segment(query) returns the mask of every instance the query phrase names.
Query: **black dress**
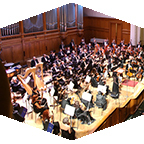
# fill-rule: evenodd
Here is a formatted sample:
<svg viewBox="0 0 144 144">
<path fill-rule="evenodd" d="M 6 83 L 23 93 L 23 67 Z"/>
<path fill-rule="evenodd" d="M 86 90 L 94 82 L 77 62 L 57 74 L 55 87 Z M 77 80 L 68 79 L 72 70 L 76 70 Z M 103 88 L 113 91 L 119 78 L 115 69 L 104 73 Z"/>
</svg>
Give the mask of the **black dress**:
<svg viewBox="0 0 144 144">
<path fill-rule="evenodd" d="M 56 135 L 58 135 L 58 134 L 60 131 L 60 127 L 59 122 L 53 122 L 54 126 L 53 128 L 53 132 L 52 133 Z M 49 124 L 49 120 L 47 118 L 46 120 L 41 122 L 43 122 L 43 130 L 46 131 L 47 131 L 48 126 Z"/>
<path fill-rule="evenodd" d="M 10 86 L 12 87 L 12 92 L 17 92 L 18 91 L 23 95 L 26 91 L 19 83 L 18 79 L 15 84 L 15 82 L 12 82 Z"/>
<path fill-rule="evenodd" d="M 36 108 L 38 107 L 34 104 L 38 103 L 39 106 L 39 101 L 35 101 L 33 104 L 33 108 L 35 113 L 40 113 L 41 116 L 45 110 L 48 109 L 49 109 L 47 105 L 47 103 L 44 107 L 40 108 Z"/>
<path fill-rule="evenodd" d="M 118 77 L 114 77 L 113 80 L 113 85 L 112 92 L 116 94 L 120 93 L 119 92 L 119 86 Z"/>
<path fill-rule="evenodd" d="M 68 129 L 67 131 L 62 129 L 61 128 L 62 134 L 60 135 L 64 138 L 71 140 L 75 140 L 75 131 L 72 127 L 71 129 L 71 133 L 69 133 Z"/>
</svg>

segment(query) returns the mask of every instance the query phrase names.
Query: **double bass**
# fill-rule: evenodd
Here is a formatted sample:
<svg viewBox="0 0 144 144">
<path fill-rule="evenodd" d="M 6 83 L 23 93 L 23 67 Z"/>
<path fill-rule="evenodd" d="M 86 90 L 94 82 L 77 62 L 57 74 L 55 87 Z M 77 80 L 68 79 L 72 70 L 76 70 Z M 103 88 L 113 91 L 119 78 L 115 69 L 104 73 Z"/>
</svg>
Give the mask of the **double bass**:
<svg viewBox="0 0 144 144">
<path fill-rule="evenodd" d="M 140 69 L 138 73 L 136 75 L 137 80 L 141 79 L 142 81 L 142 77 L 143 69 Z"/>
</svg>

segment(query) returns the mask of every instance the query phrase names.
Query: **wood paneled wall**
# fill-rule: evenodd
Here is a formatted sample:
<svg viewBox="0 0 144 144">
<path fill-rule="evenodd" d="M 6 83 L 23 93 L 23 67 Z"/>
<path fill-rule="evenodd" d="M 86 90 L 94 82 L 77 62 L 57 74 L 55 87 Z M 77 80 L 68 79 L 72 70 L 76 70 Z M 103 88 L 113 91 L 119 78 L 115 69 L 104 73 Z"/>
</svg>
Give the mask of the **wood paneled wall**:
<svg viewBox="0 0 144 144">
<path fill-rule="evenodd" d="M 126 22 L 116 19 L 110 18 L 91 17 L 84 17 L 84 36 L 87 43 L 91 40 L 90 39 L 94 37 L 99 38 L 105 39 L 108 38 L 110 43 L 111 43 L 112 37 L 111 39 L 112 35 L 112 27 L 111 29 L 112 24 L 117 24 L 115 23 L 119 24 L 118 35 L 121 39 L 122 40 L 124 39 L 126 44 L 127 43 L 130 41 L 130 24 Z"/>
<path fill-rule="evenodd" d="M 40 32 L 25 34 L 21 34 L 13 36 L 1 37 L 1 42 L 2 40 L 1 47 L 2 49 L 1 58 L 7 62 L 21 62 L 23 65 L 26 61 L 26 60 L 30 59 L 34 56 L 38 57 L 39 56 L 43 55 L 44 53 L 49 54 L 51 50 L 56 50 L 57 53 L 59 50 L 59 46 L 63 40 L 66 45 L 69 44 L 72 39 L 74 39 L 75 43 L 78 44 L 80 43 L 82 37 L 81 32 L 82 34 L 84 30 L 78 30 L 76 26 L 75 28 L 71 28 L 66 31 L 68 32 L 60 32 L 57 30 L 48 31 Z"/>
<path fill-rule="evenodd" d="M 137 97 L 133 99 L 129 99 L 126 104 L 122 107 L 117 107 L 105 120 L 96 130 L 97 131 L 102 130 L 109 127 L 114 125 L 120 123 L 124 122 L 128 117 L 128 116 L 132 115 L 136 112 L 138 108 L 144 100 L 144 92 L 142 89 L 142 91 Z"/>
</svg>

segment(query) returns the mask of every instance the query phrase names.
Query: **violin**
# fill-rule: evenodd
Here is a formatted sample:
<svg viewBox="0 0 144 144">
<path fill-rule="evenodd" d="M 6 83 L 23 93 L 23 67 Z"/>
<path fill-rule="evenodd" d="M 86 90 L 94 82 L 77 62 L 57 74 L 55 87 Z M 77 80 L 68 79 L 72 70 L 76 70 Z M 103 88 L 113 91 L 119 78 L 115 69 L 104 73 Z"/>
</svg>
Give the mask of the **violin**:
<svg viewBox="0 0 144 144">
<path fill-rule="evenodd" d="M 99 82 L 100 80 L 100 75 L 98 75 L 96 81 Z"/>
<path fill-rule="evenodd" d="M 127 75 L 128 76 L 130 77 L 133 76 L 133 75 L 134 74 L 129 71 L 133 69 L 132 68 L 131 66 L 128 70 Z"/>
<path fill-rule="evenodd" d="M 138 81 L 141 77 L 142 79 L 142 75 L 143 71 L 141 68 L 140 70 L 137 74 L 136 77 Z"/>
<path fill-rule="evenodd" d="M 106 66 L 103 70 L 103 72 L 104 74 L 106 70 Z"/>
</svg>

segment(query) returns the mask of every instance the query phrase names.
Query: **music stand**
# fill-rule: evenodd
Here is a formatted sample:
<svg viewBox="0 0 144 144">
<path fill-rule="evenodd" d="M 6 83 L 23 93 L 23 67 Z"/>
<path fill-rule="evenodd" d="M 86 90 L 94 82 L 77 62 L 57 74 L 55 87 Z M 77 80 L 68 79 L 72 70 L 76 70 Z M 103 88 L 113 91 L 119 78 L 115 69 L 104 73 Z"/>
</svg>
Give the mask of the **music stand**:
<svg viewBox="0 0 144 144">
<path fill-rule="evenodd" d="M 73 89 L 74 85 L 72 81 L 71 80 L 68 86 L 68 90 L 72 91 L 70 92 L 73 93 Z"/>
<path fill-rule="evenodd" d="M 92 78 L 88 75 L 87 74 L 85 81 L 85 82 L 89 83 L 91 79 Z"/>
<path fill-rule="evenodd" d="M 87 111 L 89 108 L 90 103 L 92 96 L 92 94 L 85 92 L 82 94 L 82 99 L 88 102 Z"/>
<path fill-rule="evenodd" d="M 100 85 L 98 85 L 98 91 L 102 92 L 104 95 L 106 92 L 106 86 Z"/>
<path fill-rule="evenodd" d="M 64 113 L 70 116 L 70 127 L 72 127 L 72 118 L 74 115 L 75 109 L 76 108 L 67 104 L 66 105 L 64 111 Z"/>
</svg>

